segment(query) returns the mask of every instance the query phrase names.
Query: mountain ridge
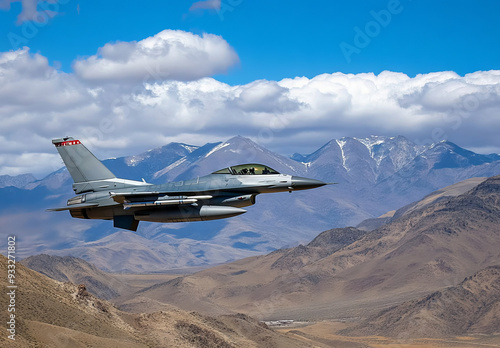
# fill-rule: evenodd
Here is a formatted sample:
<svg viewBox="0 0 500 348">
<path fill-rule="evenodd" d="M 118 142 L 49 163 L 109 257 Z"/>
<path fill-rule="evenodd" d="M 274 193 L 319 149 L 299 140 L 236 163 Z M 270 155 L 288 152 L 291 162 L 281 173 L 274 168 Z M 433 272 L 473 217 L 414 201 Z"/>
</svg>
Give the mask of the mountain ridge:
<svg viewBox="0 0 500 348">
<path fill-rule="evenodd" d="M 312 347 L 312 345 L 299 341 L 288 335 L 280 334 L 271 330 L 254 319 L 241 314 L 228 316 L 208 317 L 194 312 L 190 313 L 174 308 L 165 309 L 161 312 L 132 314 L 118 310 L 113 304 L 89 294 L 84 284 L 77 286 L 73 284 L 59 282 L 17 263 L 16 268 L 16 277 L 15 330 L 15 340 L 11 340 L 5 335 L 0 335 L 0 345 L 18 347 L 34 346 L 79 347 L 89 346 L 102 347 L 178 347 L 183 348 L 194 347 L 261 347 L 265 345 L 273 347 Z M 0 255 L 0 270 L 6 274 L 8 263 L 5 255 Z M 7 308 L 8 296 L 2 296 L 0 302 Z"/>
<path fill-rule="evenodd" d="M 45 254 L 41 254 L 23 259 L 20 263 L 29 268 L 56 280 L 63 282 L 70 282 L 74 284 L 79 284 L 83 283 L 87 285 L 88 291 L 97 297 L 107 300 L 116 297 L 125 292 L 130 291 L 130 287 L 112 275 L 104 272 L 92 264 L 87 262 L 82 259 L 71 256 L 53 256 Z"/>
<path fill-rule="evenodd" d="M 387 309 L 340 333 L 354 335 L 381 335 L 389 337 L 396 337 L 402 334 L 409 338 L 424 337 L 445 337 L 480 334 L 487 335 L 494 335 L 499 333 L 500 321 L 500 265 L 494 265 L 481 270 L 465 279 L 459 284 L 432 293 L 424 297 L 407 302 Z"/>
<path fill-rule="evenodd" d="M 137 180 L 143 179 L 157 183 L 205 175 L 231 164 L 250 162 L 263 162 L 284 173 L 339 183 L 314 190 L 290 194 L 261 195 L 257 197 L 257 204 L 248 208 L 248 212 L 235 218 L 198 223 L 157 224 L 153 223 L 142 223 L 137 232 L 138 248 L 149 254 L 147 258 L 152 260 L 156 257 L 147 251 L 148 245 L 154 244 L 170 251 L 170 255 L 163 253 L 156 263 L 139 263 L 137 258 L 121 255 L 119 260 L 96 258 L 94 242 L 112 235 L 121 236 L 107 221 L 71 219 L 67 213 L 46 213 L 44 209 L 66 205 L 66 200 L 74 195 L 71 190 L 72 181 L 66 169 L 60 169 L 41 180 L 29 183 L 21 188 L 0 188 L 0 222 L 21 233 L 23 241 L 20 253 L 23 257 L 43 252 L 60 255 L 72 254 L 99 265 L 114 265 L 109 271 L 165 270 L 184 266 L 178 263 L 171 263 L 176 254 L 169 245 L 183 245 L 186 249 L 185 266 L 205 266 L 257 254 L 264 254 L 276 249 L 306 243 L 316 236 L 318 232 L 334 228 L 356 225 L 368 218 L 375 217 L 420 199 L 427 194 L 448 185 L 475 176 L 488 177 L 500 173 L 500 161 L 495 160 L 499 155 L 478 155 L 445 143 L 428 146 L 418 145 L 401 136 L 394 137 L 344 138 L 332 140 L 313 153 L 302 157 L 309 162 L 303 163 L 272 152 L 249 139 L 239 136 L 226 141 L 196 146 L 174 143 L 136 155 L 103 161 L 119 176 Z M 111 248 L 117 247 L 116 241 L 106 240 Z"/>
<path fill-rule="evenodd" d="M 183 277 L 141 293 L 141 295 L 186 309 L 202 308 L 209 313 L 213 310 L 237 311 L 268 319 L 287 317 L 294 319 L 325 318 L 340 318 L 376 312 L 377 306 L 386 306 L 395 301 L 402 302 L 447 286 L 443 282 L 466 277 L 486 267 L 500 264 L 500 253 L 497 247 L 500 243 L 500 176 L 489 178 L 464 194 L 423 206 L 373 231 L 363 231 L 352 228 L 336 229 L 324 232 L 306 246 L 278 250 L 266 255 L 236 261 Z M 337 240 L 343 241 L 342 245 L 336 245 Z M 348 307 L 349 302 L 357 305 Z"/>
<path fill-rule="evenodd" d="M 12 186 L 17 188 L 21 188 L 32 182 L 36 181 L 37 180 L 32 174 L 28 173 L 26 174 L 22 174 L 13 176 L 7 175 L 0 175 L 0 188 L 2 188 Z"/>
</svg>

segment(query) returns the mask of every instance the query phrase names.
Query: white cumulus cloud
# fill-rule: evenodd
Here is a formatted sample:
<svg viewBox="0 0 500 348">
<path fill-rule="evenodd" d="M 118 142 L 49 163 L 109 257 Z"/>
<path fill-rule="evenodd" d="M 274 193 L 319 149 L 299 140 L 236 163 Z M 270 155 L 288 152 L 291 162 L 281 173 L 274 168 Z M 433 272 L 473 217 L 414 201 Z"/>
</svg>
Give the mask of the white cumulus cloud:
<svg viewBox="0 0 500 348">
<path fill-rule="evenodd" d="M 105 83 L 110 82 L 116 82 L 139 83 L 148 81 L 181 80 L 188 81 L 225 72 L 240 61 L 234 49 L 221 37 L 211 34 L 196 35 L 188 32 L 177 30 L 164 30 L 156 35 L 137 42 L 123 42 L 109 43 L 99 49 L 97 55 L 75 61 L 73 67 L 76 74 L 83 80 Z"/>
<path fill-rule="evenodd" d="M 500 71 L 480 71 L 462 76 L 452 72 L 437 72 L 410 77 L 401 73 L 385 71 L 377 75 L 372 73 L 354 74 L 335 73 L 318 75 L 312 78 L 301 77 L 289 78 L 279 81 L 259 80 L 243 85 L 228 85 L 208 76 L 193 80 L 153 79 L 144 81 L 131 73 L 142 69 L 134 65 L 135 57 L 152 61 L 159 59 L 155 46 L 158 40 L 155 36 L 138 51 L 139 43 L 117 43 L 104 46 L 101 50 L 102 58 L 95 57 L 97 66 L 109 62 L 126 65 L 126 82 L 136 82 L 124 88 L 119 76 L 110 73 L 97 80 L 82 76 L 83 71 L 64 73 L 51 66 L 43 55 L 31 53 L 28 48 L 0 53 L 0 174 L 18 174 L 30 172 L 39 177 L 63 166 L 50 140 L 67 135 L 79 138 L 101 159 L 135 154 L 174 141 L 197 145 L 225 140 L 237 134 L 249 137 L 274 151 L 284 154 L 312 152 L 331 139 L 345 136 L 402 135 L 417 143 L 431 143 L 446 139 L 478 152 L 500 152 Z M 184 57 L 183 66 L 197 68 L 200 59 L 196 55 Z M 89 59 L 74 64 L 94 72 Z M 145 46 L 152 52 L 149 58 Z M 195 40 L 206 40 L 198 35 Z M 161 43 L 158 51 L 166 47 Z"/>
</svg>

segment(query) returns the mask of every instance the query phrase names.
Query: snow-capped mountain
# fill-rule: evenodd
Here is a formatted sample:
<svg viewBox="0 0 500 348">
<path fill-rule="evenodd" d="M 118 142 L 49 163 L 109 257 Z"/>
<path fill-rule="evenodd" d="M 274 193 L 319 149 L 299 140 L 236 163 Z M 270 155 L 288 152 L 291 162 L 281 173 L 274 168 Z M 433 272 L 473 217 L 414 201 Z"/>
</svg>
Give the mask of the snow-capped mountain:
<svg viewBox="0 0 500 348">
<path fill-rule="evenodd" d="M 161 181 L 183 180 L 205 175 L 228 166 L 245 163 L 264 163 L 281 172 L 293 174 L 297 174 L 298 167 L 296 162 L 286 157 L 274 153 L 246 138 L 240 136 L 236 136 L 225 142 L 212 144 L 208 144 L 189 156 L 186 156 L 174 162 L 169 166 L 161 170 L 154 173 L 154 179 Z M 305 172 L 302 169 L 301 173 Z"/>
<path fill-rule="evenodd" d="M 156 271 L 179 267 L 204 265 L 228 261 L 236 258 L 264 253 L 274 249 L 309 241 L 323 230 L 357 224 L 366 218 L 375 217 L 421 198 L 430 192 L 470 177 L 496 175 L 500 173 L 500 155 L 478 155 L 447 141 L 427 146 L 417 145 L 402 136 L 393 137 L 373 136 L 366 138 L 344 138 L 332 140 L 311 154 L 303 155 L 296 154 L 290 158 L 274 153 L 246 138 L 238 136 L 224 142 L 207 144 L 202 146 L 174 143 L 137 155 L 103 161 L 117 176 L 156 183 L 191 178 L 208 174 L 216 170 L 239 163 L 264 163 L 280 172 L 340 183 L 307 191 L 257 196 L 257 204 L 248 208 L 248 213 L 229 219 L 203 222 L 160 224 L 142 222 L 132 244 L 123 240 L 123 233 L 113 227 L 109 221 L 72 219 L 67 213 L 47 213 L 44 209 L 65 205 L 68 198 L 72 196 L 71 179 L 64 168 L 57 171 L 38 181 L 27 180 L 27 184 L 0 188 L 0 223 L 19 235 L 19 253 L 26 256 L 42 252 L 80 257 L 110 271 Z M 138 253 L 129 252 L 133 243 L 137 243 Z"/>
<path fill-rule="evenodd" d="M 355 138 L 345 137 L 337 140 L 335 139 L 329 142 L 312 154 L 305 156 L 295 154 L 292 158 L 301 162 L 308 168 L 309 173 L 314 174 L 320 178 L 327 179 L 325 176 L 331 176 L 331 172 L 335 173 L 335 177 L 342 178 L 348 182 L 354 182 L 362 179 L 364 183 L 376 183 L 398 171 L 425 150 L 425 146 L 418 146 L 402 136 L 394 137 L 372 136 L 367 138 Z"/>
<path fill-rule="evenodd" d="M 400 169 L 392 175 L 381 181 L 376 185 L 373 192 L 378 196 L 385 195 L 392 197 L 399 206 L 406 204 L 407 199 L 414 201 L 421 198 L 427 193 L 431 192 L 457 182 L 473 177 L 488 177 L 500 174 L 500 155 L 496 154 L 483 155 L 464 149 L 453 143 L 446 141 L 442 141 L 428 147 Z"/>
</svg>

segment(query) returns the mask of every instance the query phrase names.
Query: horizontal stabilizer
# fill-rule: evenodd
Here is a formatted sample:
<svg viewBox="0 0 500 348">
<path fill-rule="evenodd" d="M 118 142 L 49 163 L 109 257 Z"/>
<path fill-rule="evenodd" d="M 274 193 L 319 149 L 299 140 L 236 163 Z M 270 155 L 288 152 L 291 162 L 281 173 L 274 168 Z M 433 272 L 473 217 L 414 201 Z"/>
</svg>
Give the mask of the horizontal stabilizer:
<svg viewBox="0 0 500 348">
<path fill-rule="evenodd" d="M 94 203 L 85 203 L 81 204 L 75 204 L 68 206 L 60 208 L 57 208 L 47 209 L 47 211 L 61 211 L 74 209 L 83 208 L 89 208 L 96 207 L 100 204 Z"/>
</svg>

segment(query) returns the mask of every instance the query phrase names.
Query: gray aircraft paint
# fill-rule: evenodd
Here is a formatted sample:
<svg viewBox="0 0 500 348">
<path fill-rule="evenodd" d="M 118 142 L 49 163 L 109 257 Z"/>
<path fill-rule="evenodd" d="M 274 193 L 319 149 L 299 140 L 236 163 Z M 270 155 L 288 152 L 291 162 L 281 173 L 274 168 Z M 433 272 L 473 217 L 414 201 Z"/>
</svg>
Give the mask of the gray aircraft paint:
<svg viewBox="0 0 500 348">
<path fill-rule="evenodd" d="M 69 210 L 71 215 L 76 218 L 113 220 L 115 227 L 136 231 L 139 221 L 162 222 L 206 221 L 231 217 L 247 212 L 242 207 L 253 205 L 257 195 L 262 193 L 281 192 L 309 189 L 327 185 L 318 180 L 282 174 L 265 165 L 259 164 L 246 164 L 225 168 L 208 175 L 189 180 L 173 182 L 159 185 L 155 185 L 144 182 L 118 178 L 79 141 L 71 137 L 52 140 L 74 181 L 73 190 L 78 196 L 69 199 L 66 207 L 52 209 L 48 211 L 58 211 Z"/>
</svg>

